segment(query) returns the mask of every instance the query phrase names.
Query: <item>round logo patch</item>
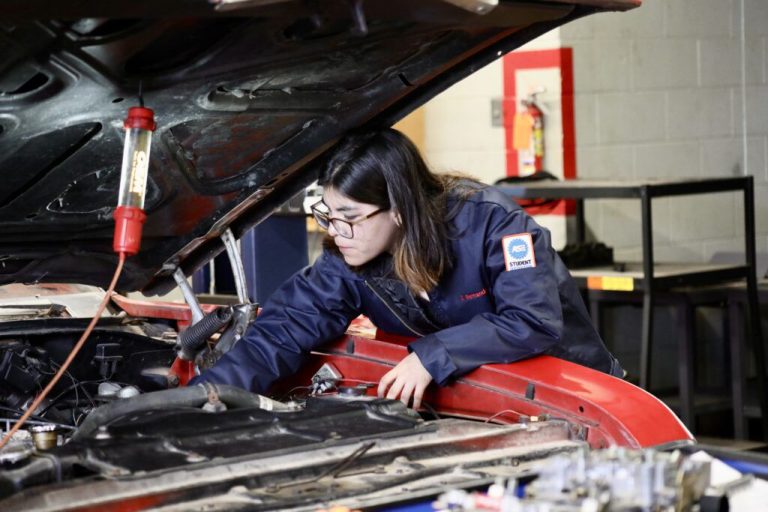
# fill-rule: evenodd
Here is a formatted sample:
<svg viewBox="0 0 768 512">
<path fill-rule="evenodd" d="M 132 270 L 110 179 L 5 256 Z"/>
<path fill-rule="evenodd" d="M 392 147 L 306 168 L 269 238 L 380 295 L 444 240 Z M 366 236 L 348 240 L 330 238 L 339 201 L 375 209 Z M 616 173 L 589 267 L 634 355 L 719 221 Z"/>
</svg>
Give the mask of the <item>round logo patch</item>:
<svg viewBox="0 0 768 512">
<path fill-rule="evenodd" d="M 534 251 L 533 241 L 530 233 L 520 233 L 516 234 L 504 236 L 501 243 L 506 269 L 507 271 L 535 267 L 536 261 Z"/>
<path fill-rule="evenodd" d="M 524 240 L 517 238 L 510 241 L 508 245 L 508 250 L 511 258 L 517 260 L 521 260 L 526 258 L 528 253 L 528 244 Z"/>
</svg>

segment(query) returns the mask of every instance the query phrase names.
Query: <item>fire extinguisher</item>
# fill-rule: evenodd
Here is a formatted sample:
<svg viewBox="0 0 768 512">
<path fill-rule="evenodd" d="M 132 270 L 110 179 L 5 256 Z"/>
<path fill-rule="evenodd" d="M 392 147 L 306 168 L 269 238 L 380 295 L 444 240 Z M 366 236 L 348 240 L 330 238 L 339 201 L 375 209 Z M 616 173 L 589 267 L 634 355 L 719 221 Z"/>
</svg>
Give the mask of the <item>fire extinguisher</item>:
<svg viewBox="0 0 768 512">
<path fill-rule="evenodd" d="M 536 99 L 538 92 L 532 92 L 522 102 L 523 110 L 515 115 L 514 132 L 514 148 L 518 151 L 519 169 L 519 175 L 528 176 L 544 170 L 544 113 L 538 105 Z"/>
</svg>

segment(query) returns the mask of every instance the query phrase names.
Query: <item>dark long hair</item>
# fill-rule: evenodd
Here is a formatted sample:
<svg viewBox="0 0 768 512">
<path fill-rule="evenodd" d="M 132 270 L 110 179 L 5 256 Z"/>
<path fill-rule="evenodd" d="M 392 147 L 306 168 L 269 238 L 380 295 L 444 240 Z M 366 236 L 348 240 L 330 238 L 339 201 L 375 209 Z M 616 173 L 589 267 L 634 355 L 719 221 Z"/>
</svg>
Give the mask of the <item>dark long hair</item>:
<svg viewBox="0 0 768 512">
<path fill-rule="evenodd" d="M 374 205 L 386 210 L 392 210 L 399 215 L 401 234 L 393 251 L 394 272 L 403 281 L 415 292 L 431 290 L 452 264 L 446 203 L 448 193 L 458 183 L 459 177 L 432 174 L 413 143 L 401 133 L 392 128 L 378 131 L 350 134 L 342 140 L 321 171 L 319 185 L 331 188 L 356 201 Z"/>
</svg>

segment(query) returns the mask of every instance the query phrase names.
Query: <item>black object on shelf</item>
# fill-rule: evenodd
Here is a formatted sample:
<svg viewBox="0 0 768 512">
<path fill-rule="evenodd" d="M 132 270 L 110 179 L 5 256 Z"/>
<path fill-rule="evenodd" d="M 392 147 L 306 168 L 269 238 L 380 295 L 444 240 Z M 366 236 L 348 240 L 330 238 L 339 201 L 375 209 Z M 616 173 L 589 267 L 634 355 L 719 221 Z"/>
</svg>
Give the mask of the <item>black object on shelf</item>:
<svg viewBox="0 0 768 512">
<path fill-rule="evenodd" d="M 544 170 L 542 170 L 526 176 L 508 176 L 497 180 L 493 185 L 504 185 L 521 184 L 545 181 L 559 181 L 558 177 Z M 533 207 L 543 207 L 553 205 L 559 202 L 559 198 L 530 198 L 514 197 L 515 201 L 522 207 L 526 209 Z"/>
<path fill-rule="evenodd" d="M 613 248 L 607 246 L 601 242 L 576 242 L 578 243 L 567 244 L 562 250 L 558 251 L 560 257 L 568 268 L 583 268 L 596 266 L 609 265 L 613 264 Z"/>
</svg>

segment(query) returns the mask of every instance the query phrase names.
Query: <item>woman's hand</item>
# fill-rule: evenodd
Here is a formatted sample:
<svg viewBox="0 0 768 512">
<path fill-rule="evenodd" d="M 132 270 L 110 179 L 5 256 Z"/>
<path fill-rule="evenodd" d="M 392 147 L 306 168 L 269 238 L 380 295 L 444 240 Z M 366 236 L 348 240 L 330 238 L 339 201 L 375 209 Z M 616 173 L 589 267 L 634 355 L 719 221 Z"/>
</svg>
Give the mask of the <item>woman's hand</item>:
<svg viewBox="0 0 768 512">
<path fill-rule="evenodd" d="M 415 352 L 410 354 L 401 361 L 391 370 L 382 377 L 378 387 L 378 395 L 380 398 L 385 397 L 389 399 L 395 399 L 399 396 L 401 401 L 407 406 L 413 396 L 413 408 L 416 409 L 420 407 L 423 395 L 426 388 L 432 380 L 431 376 L 421 363 Z"/>
</svg>

